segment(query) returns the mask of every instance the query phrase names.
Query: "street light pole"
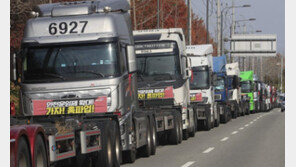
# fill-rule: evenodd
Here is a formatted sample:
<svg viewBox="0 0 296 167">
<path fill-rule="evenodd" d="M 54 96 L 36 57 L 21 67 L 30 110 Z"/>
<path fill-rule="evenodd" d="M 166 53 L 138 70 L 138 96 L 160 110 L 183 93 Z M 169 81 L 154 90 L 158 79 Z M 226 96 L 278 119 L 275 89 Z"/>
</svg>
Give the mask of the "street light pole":
<svg viewBox="0 0 296 167">
<path fill-rule="evenodd" d="M 159 29 L 160 23 L 160 0 L 157 0 L 157 29 Z"/>
<path fill-rule="evenodd" d="M 234 6 L 234 0 L 232 6 L 223 8 L 220 14 L 221 18 L 220 27 L 221 34 L 220 35 L 220 42 L 217 43 L 220 43 L 221 55 L 225 54 L 224 53 L 224 48 L 223 31 L 223 14 L 225 10 L 227 11 L 228 9 L 233 8 L 233 14 L 232 12 L 233 18 L 234 20 L 234 8 L 239 8 L 250 7 L 250 5 Z M 232 36 L 235 32 L 235 21 L 232 21 L 231 31 L 230 34 L 230 38 L 232 38 Z M 231 63 L 231 52 L 229 56 L 229 60 Z M 230 44 L 230 51 L 232 46 Z M 218 9 L 217 10 L 218 12 Z M 219 20 L 219 17 L 218 18 Z M 218 25 L 219 27 L 219 24 Z M 218 32 L 219 34 L 219 31 Z M 219 38 L 219 35 L 218 36 Z"/>
<path fill-rule="evenodd" d="M 191 18 L 192 14 L 191 13 L 191 0 L 187 0 L 188 6 L 188 45 L 191 45 L 191 39 L 192 41 L 191 36 L 192 36 L 191 31 L 192 27 Z"/>
<path fill-rule="evenodd" d="M 206 12 L 206 42 L 208 45 L 209 41 L 209 13 L 208 15 L 209 11 L 209 0 L 207 0 L 206 9 L 207 7 Z"/>
<path fill-rule="evenodd" d="M 221 47 L 222 49 L 222 35 L 223 31 L 222 29 L 221 22 L 223 21 L 223 17 L 221 11 L 220 12 L 220 7 L 221 5 L 220 0 L 217 0 L 217 40 L 218 44 L 217 49 L 217 55 L 219 56 L 223 54 Z"/>
</svg>

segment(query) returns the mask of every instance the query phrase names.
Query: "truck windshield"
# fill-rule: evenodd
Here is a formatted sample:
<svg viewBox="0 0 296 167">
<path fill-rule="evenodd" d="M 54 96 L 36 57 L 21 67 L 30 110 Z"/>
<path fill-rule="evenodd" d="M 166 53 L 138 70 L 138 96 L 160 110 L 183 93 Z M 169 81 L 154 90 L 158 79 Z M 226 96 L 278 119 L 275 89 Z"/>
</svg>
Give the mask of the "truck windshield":
<svg viewBox="0 0 296 167">
<path fill-rule="evenodd" d="M 224 79 L 220 77 L 219 76 L 215 82 L 215 90 L 220 90 L 218 91 L 223 90 L 224 90 L 225 84 Z"/>
<path fill-rule="evenodd" d="M 144 77 L 152 77 L 156 80 L 168 80 L 173 79 L 177 76 L 180 75 L 180 63 L 178 53 L 179 52 L 175 50 L 175 45 L 169 45 L 170 48 L 146 48 L 149 47 L 157 47 L 161 45 L 151 45 L 148 43 L 141 44 L 143 43 L 136 45 L 137 66 L 138 70 L 138 74 Z M 137 49 L 137 48 L 142 48 L 138 50 Z"/>
<path fill-rule="evenodd" d="M 243 82 L 241 84 L 241 92 L 244 93 L 248 93 L 252 92 L 252 89 L 251 82 L 247 81 Z"/>
<path fill-rule="evenodd" d="M 106 43 L 102 44 L 95 43 L 97 44 L 88 44 L 57 46 L 53 46 L 31 47 L 27 48 L 25 52 L 25 56 L 23 60 L 23 76 L 24 82 L 54 82 L 80 80 L 89 80 L 113 76 L 117 76 L 120 72 L 118 56 L 119 54 L 118 47 L 118 43 Z"/>
<path fill-rule="evenodd" d="M 190 85 L 190 89 L 194 90 L 201 89 L 208 89 L 209 87 L 209 70 L 203 67 L 203 69 L 195 68 L 194 67 L 192 68 L 193 72 L 193 79 L 191 79 Z"/>
</svg>

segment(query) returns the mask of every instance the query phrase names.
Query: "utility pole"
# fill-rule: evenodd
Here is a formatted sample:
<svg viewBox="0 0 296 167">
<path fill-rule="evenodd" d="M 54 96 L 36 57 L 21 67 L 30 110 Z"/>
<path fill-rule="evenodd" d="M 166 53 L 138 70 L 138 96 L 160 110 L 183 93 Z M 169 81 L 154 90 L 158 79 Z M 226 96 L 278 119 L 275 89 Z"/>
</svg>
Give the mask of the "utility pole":
<svg viewBox="0 0 296 167">
<path fill-rule="evenodd" d="M 232 23 L 231 27 L 232 25 L 231 32 L 231 39 L 234 33 L 235 33 L 235 14 L 233 13 L 235 13 L 234 9 L 235 11 L 234 6 L 234 0 L 232 0 Z M 229 62 L 232 63 L 231 58 L 231 52 L 229 55 Z"/>
<path fill-rule="evenodd" d="M 177 13 L 178 9 L 177 11 L 178 7 L 177 9 L 178 5 L 178 0 L 176 0 L 175 3 L 176 3 L 175 6 L 175 15 L 174 22 L 176 28 L 177 26 Z"/>
<path fill-rule="evenodd" d="M 133 14 L 134 26 L 134 30 L 137 30 L 137 26 L 136 15 L 135 0 L 133 0 Z"/>
<path fill-rule="evenodd" d="M 160 0 L 157 0 L 157 29 L 159 29 L 160 23 Z"/>
<path fill-rule="evenodd" d="M 191 27 L 192 29 L 191 21 L 192 23 L 191 18 L 192 20 L 191 15 L 192 17 L 191 10 L 191 0 L 187 0 L 188 8 L 188 45 L 191 45 Z"/>
<path fill-rule="evenodd" d="M 250 70 L 250 56 L 246 57 L 243 57 L 244 61 L 243 62 L 244 70 Z M 247 32 L 246 27 L 244 24 L 243 29 L 243 34 L 246 34 L 246 30 Z"/>
<path fill-rule="evenodd" d="M 161 28 L 164 28 L 164 6 L 165 2 L 164 1 L 166 0 L 162 0 L 161 3 Z"/>
<path fill-rule="evenodd" d="M 224 53 L 221 53 L 221 50 L 223 42 L 221 41 L 224 39 L 221 39 L 223 35 L 221 34 L 223 33 L 222 26 L 223 22 L 222 24 L 222 18 L 220 17 L 223 17 L 221 13 L 221 5 L 220 0 L 217 0 L 216 4 L 217 2 L 217 41 L 218 43 L 217 48 L 217 52 L 218 56 L 222 55 Z"/>
<path fill-rule="evenodd" d="M 209 41 L 209 0 L 207 0 L 206 9 L 207 7 L 206 12 L 206 42 L 208 45 Z"/>
</svg>

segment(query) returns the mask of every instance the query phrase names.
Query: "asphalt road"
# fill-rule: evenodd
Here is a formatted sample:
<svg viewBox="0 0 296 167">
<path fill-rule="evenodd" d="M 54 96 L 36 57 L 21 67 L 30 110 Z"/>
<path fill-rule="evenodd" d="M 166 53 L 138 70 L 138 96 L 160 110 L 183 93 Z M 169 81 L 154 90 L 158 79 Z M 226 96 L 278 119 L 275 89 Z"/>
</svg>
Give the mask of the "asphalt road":
<svg viewBox="0 0 296 167">
<path fill-rule="evenodd" d="M 265 113 L 259 113 L 237 118 L 232 120 L 226 124 L 220 124 L 220 126 L 209 131 L 198 131 L 195 137 L 187 140 L 178 145 L 173 145 L 159 146 L 155 155 L 148 158 L 138 158 L 135 163 L 121 165 L 124 167 L 285 167 L 285 113 L 281 113 L 279 109 L 273 109 L 272 111 Z"/>
</svg>

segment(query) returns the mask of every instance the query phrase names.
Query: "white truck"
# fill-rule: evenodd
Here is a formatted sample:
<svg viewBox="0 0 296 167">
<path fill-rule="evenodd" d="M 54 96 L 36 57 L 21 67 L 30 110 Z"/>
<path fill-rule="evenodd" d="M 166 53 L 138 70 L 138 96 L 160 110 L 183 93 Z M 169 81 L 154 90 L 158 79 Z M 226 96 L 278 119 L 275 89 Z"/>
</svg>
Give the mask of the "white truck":
<svg viewBox="0 0 296 167">
<path fill-rule="evenodd" d="M 170 143 L 176 144 L 181 142 L 182 138 L 186 140 L 190 136 L 194 136 L 196 129 L 196 118 L 192 108 L 190 105 L 189 84 L 190 74 L 190 67 L 189 60 L 186 55 L 185 38 L 181 28 L 172 28 L 168 29 L 157 29 L 133 31 L 134 36 L 138 73 L 138 96 L 140 105 L 143 109 L 150 110 L 154 110 L 156 113 L 157 132 L 161 141 L 166 140 Z"/>
<path fill-rule="evenodd" d="M 100 0 L 96 1 L 86 1 L 46 4 L 38 5 L 32 12 L 33 18 L 27 21 L 22 42 L 22 50 L 17 57 L 22 62 L 20 67 L 13 66 L 20 86 L 20 106 L 23 117 L 11 117 L 11 166 L 23 166 L 30 164 L 42 163 L 46 166 L 75 166 L 85 166 L 89 165 L 114 167 L 120 165 L 123 151 L 123 159 L 129 162 L 135 162 L 136 152 L 141 149 L 141 153 L 146 156 L 156 153 L 156 124 L 151 112 L 147 112 L 139 109 L 137 95 L 137 85 L 136 62 L 130 15 L 129 14 L 130 6 L 126 0 Z M 32 133 L 32 128 L 39 129 L 40 133 Z M 36 135 L 39 141 L 34 143 Z M 41 154 L 36 155 L 36 151 Z"/>
<path fill-rule="evenodd" d="M 236 62 L 232 63 L 226 64 L 226 72 L 229 83 L 228 88 L 228 97 L 233 118 L 235 118 L 238 116 L 246 115 L 245 114 L 244 103 L 241 98 L 241 89 L 239 85 L 240 81 L 239 77 L 240 75 L 240 71 L 238 62 Z"/>
<path fill-rule="evenodd" d="M 215 79 L 215 75 L 213 73 L 213 61 L 212 57 L 213 49 L 212 45 L 206 44 L 208 45 L 190 45 L 186 46 L 186 53 L 189 58 L 191 62 L 192 76 L 190 82 L 190 100 L 195 112 L 197 113 L 198 127 L 202 127 L 207 130 L 209 130 L 215 126 L 219 126 L 220 122 L 219 112 L 217 109 L 217 104 L 215 101 L 215 95 L 214 88 L 213 84 Z"/>
</svg>

